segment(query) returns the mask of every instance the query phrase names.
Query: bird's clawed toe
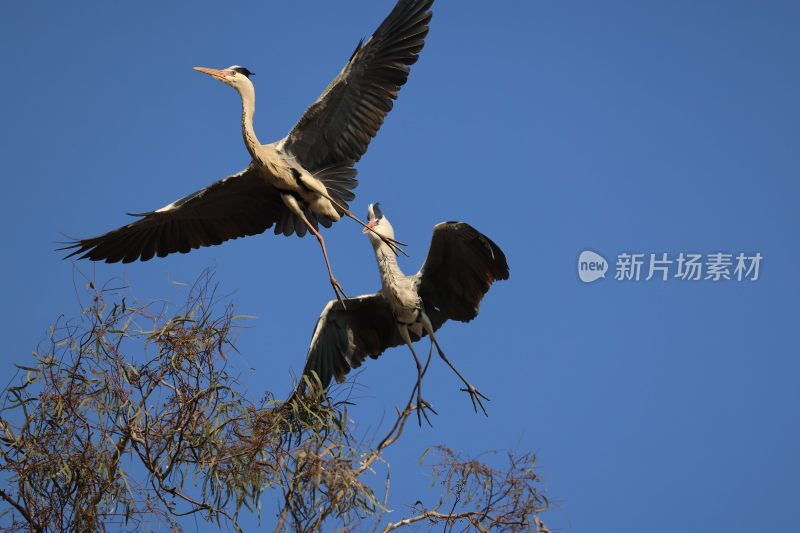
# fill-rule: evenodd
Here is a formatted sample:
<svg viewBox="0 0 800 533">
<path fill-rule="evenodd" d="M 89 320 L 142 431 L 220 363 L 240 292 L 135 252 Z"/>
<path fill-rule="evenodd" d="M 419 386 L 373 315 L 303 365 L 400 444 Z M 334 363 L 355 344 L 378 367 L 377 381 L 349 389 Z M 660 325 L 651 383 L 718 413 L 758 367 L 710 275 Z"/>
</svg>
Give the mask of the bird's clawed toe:
<svg viewBox="0 0 800 533">
<path fill-rule="evenodd" d="M 432 424 L 428 415 L 427 411 L 431 411 L 434 415 L 438 415 L 437 411 L 432 407 L 430 403 L 423 399 L 419 393 L 417 396 L 417 402 L 415 408 L 417 412 L 418 423 L 421 428 L 422 424 L 422 419 L 423 417 L 430 427 L 432 427 Z"/>
<path fill-rule="evenodd" d="M 335 278 L 331 276 L 330 279 L 331 286 L 332 286 L 338 301 L 346 311 L 347 307 L 344 300 L 349 299 L 340 283 Z"/>
<path fill-rule="evenodd" d="M 401 254 L 406 255 L 404 256 L 409 257 L 409 255 L 402 247 L 408 245 L 406 244 L 391 238 L 381 236 L 381 238 L 394 253 L 399 256 Z"/>
<path fill-rule="evenodd" d="M 432 407 L 430 403 L 423 399 L 421 391 L 422 378 L 427 370 L 428 363 L 430 362 L 430 355 L 424 368 L 418 363 L 417 369 L 418 371 L 418 378 L 416 383 L 412 392 L 412 399 L 416 393 L 416 403 L 414 407 L 417 413 L 418 423 L 421 428 L 423 417 L 430 427 L 433 427 L 428 414 L 429 411 L 438 416 L 437 411 Z"/>
<path fill-rule="evenodd" d="M 479 406 L 484 415 L 488 417 L 488 414 L 481 400 L 491 401 L 488 397 L 483 394 L 473 386 L 467 382 L 467 388 L 462 388 L 459 390 L 469 393 L 472 404 L 474 409 L 477 414 Z"/>
</svg>

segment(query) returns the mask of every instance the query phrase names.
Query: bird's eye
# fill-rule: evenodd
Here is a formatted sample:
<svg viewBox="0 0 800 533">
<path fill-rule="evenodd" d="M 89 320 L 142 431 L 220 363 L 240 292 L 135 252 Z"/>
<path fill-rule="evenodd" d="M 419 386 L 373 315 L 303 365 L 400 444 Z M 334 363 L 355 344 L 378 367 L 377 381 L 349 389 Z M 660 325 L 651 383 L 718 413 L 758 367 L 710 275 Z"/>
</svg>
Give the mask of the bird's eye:
<svg viewBox="0 0 800 533">
<path fill-rule="evenodd" d="M 231 69 L 229 69 L 248 78 L 252 75 L 254 74 L 244 67 L 236 67 Z"/>
</svg>

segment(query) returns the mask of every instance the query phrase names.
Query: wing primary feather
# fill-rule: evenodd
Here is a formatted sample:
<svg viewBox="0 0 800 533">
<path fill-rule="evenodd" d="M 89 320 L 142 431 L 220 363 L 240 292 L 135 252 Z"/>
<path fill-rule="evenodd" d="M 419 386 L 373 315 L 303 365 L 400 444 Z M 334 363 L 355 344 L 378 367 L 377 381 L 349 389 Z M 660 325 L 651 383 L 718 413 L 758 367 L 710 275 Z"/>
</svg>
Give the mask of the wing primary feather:
<svg viewBox="0 0 800 533">
<path fill-rule="evenodd" d="M 429 315 L 436 313 L 443 320 L 451 319 L 468 322 L 477 316 L 482 299 L 494 281 L 508 279 L 509 271 L 505 256 L 500 248 L 490 239 L 466 223 L 458 222 L 440 223 L 435 227 L 428 256 L 421 270 L 417 275 L 417 287 Z"/>
<path fill-rule="evenodd" d="M 380 293 L 345 299 L 346 310 L 336 299 L 329 302 L 323 311 L 315 327 L 309 349 L 303 375 L 308 376 L 314 372 L 318 374 L 323 386 L 327 387 L 334 378 L 340 383 L 351 369 L 359 367 L 367 357 L 376 358 L 387 349 L 403 343 L 389 305 Z M 301 379 L 295 394 L 302 391 L 305 380 Z"/>
<path fill-rule="evenodd" d="M 230 239 L 256 234 L 277 223 L 287 210 L 280 200 L 279 193 L 262 179 L 253 165 L 241 172 L 218 181 L 205 188 L 190 194 L 158 210 L 134 215 L 142 218 L 96 237 L 74 241 L 63 249 L 70 251 L 66 258 L 78 256 L 79 259 L 102 260 L 111 263 L 122 261 L 148 260 L 154 256 L 163 257 L 172 253 L 186 253 L 198 247 L 216 245 Z"/>
<path fill-rule="evenodd" d="M 298 159 L 303 166 L 310 171 L 346 161 L 355 163 L 363 156 L 391 108 L 400 88 L 407 80 L 411 65 L 417 62 L 419 53 L 422 49 L 432 15 L 430 11 L 432 0 L 418 1 L 400 0 L 369 39 L 361 41 L 342 71 L 323 92 L 319 99 L 309 108 L 289 134 L 281 143 L 285 150 Z"/>
</svg>

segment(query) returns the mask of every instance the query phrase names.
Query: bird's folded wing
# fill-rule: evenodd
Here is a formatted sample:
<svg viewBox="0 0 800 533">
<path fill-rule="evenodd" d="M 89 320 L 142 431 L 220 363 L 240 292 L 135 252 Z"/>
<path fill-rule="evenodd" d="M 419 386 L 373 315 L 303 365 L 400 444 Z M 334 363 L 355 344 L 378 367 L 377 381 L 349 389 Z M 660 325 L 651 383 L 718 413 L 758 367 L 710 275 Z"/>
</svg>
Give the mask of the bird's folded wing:
<svg viewBox="0 0 800 533">
<path fill-rule="evenodd" d="M 103 260 L 109 263 L 121 261 L 126 263 L 138 260 L 147 261 L 155 255 L 162 257 L 175 252 L 185 253 L 202 246 L 216 245 L 230 239 L 262 233 L 280 219 L 283 207 L 278 191 L 265 182 L 251 166 L 241 172 L 225 178 L 153 212 L 133 215 L 143 217 L 136 221 L 94 238 L 78 240 L 63 249 L 72 251 L 67 257 L 79 255 L 81 259 Z"/>
<path fill-rule="evenodd" d="M 323 311 L 315 327 L 308 353 L 303 375 L 315 382 L 314 372 L 325 389 L 335 377 L 340 383 L 351 369 L 359 367 L 367 356 L 376 358 L 388 348 L 403 344 L 403 340 L 399 333 L 389 305 L 380 293 L 345 299 L 346 310 L 337 300 L 330 301 Z M 305 385 L 301 382 L 299 388 L 303 389 Z M 418 339 L 412 333 L 412 340 Z"/>
<path fill-rule="evenodd" d="M 464 222 L 443 222 L 434 227 L 432 241 L 426 261 L 417 276 L 418 291 L 425 305 L 426 312 L 434 324 L 450 319 L 466 322 L 471 320 L 477 316 L 481 300 L 494 281 L 509 279 L 509 270 L 505 255 L 493 241 Z"/>
<path fill-rule="evenodd" d="M 430 10 L 433 0 L 399 0 L 393 10 L 366 43 L 359 45 L 342 71 L 330 84 L 315 103 L 309 107 L 296 125 L 282 143 L 285 150 L 295 156 L 304 167 L 311 172 L 345 162 L 355 163 L 361 158 L 392 107 L 400 88 L 407 80 L 411 65 L 415 63 L 423 46 L 432 14 Z"/>
</svg>

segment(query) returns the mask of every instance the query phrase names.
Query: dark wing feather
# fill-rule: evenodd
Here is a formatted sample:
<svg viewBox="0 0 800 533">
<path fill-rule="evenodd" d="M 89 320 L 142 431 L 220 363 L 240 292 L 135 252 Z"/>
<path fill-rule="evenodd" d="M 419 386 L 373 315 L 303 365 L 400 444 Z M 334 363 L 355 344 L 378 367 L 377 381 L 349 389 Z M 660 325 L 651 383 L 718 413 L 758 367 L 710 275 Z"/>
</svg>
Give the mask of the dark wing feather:
<svg viewBox="0 0 800 533">
<path fill-rule="evenodd" d="M 388 348 L 404 344 L 397 328 L 396 322 L 388 303 L 380 293 L 345 300 L 346 309 L 336 300 L 332 300 L 325 308 L 316 324 L 309 349 L 303 374 L 314 381 L 313 372 L 317 375 L 322 385 L 326 388 L 334 378 L 339 382 L 343 381 L 346 374 L 353 368 L 359 367 L 367 356 L 377 358 Z M 305 384 L 302 379 L 297 392 L 304 390 Z M 418 340 L 417 336 L 410 332 L 412 341 Z"/>
<path fill-rule="evenodd" d="M 442 321 L 450 319 L 466 322 L 471 320 L 477 316 L 481 300 L 494 281 L 509 279 L 509 270 L 505 255 L 495 243 L 466 223 L 460 222 L 444 222 L 435 226 L 429 252 L 424 265 L 417 275 L 417 287 L 425 306 L 426 312 L 433 322 L 435 317 Z"/>
<path fill-rule="evenodd" d="M 218 181 L 208 187 L 180 199 L 159 210 L 138 215 L 141 219 L 97 237 L 77 241 L 62 249 L 73 250 L 67 257 L 80 255 L 79 259 L 102 260 L 109 263 L 121 261 L 125 263 L 139 260 L 146 261 L 156 255 L 162 257 L 175 252 L 186 253 L 199 247 L 217 245 L 227 240 L 261 233 L 280 220 L 281 213 L 286 210 L 277 191 L 258 175 L 257 171 L 251 166 L 241 172 Z"/>
<path fill-rule="evenodd" d="M 284 149 L 296 157 L 304 168 L 312 172 L 330 166 L 345 163 L 353 164 L 361 158 L 391 109 L 401 87 L 407 80 L 411 65 L 415 63 L 423 46 L 432 14 L 429 9 L 434 0 L 399 0 L 392 11 L 366 43 L 359 45 L 342 71 L 331 83 L 314 104 L 310 106 L 283 142 Z"/>
</svg>

